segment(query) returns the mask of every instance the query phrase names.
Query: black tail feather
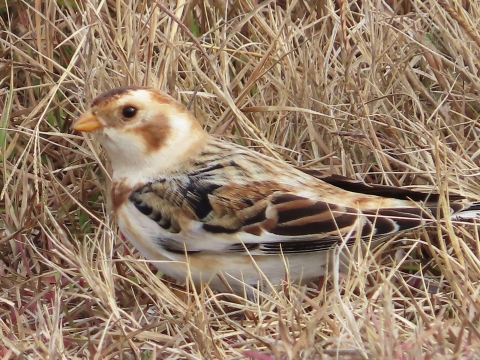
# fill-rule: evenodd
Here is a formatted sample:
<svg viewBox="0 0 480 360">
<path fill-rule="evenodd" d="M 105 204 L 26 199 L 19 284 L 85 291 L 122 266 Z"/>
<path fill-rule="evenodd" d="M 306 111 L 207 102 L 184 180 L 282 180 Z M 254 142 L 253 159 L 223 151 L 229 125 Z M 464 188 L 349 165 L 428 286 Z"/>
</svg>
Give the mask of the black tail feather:
<svg viewBox="0 0 480 360">
<path fill-rule="evenodd" d="M 370 184 L 357 180 L 334 174 L 328 174 L 322 171 L 307 169 L 299 169 L 302 171 L 316 178 L 332 185 L 348 191 L 365 194 L 397 199 L 404 200 L 431 202 L 438 202 L 440 198 L 440 194 L 432 193 L 425 193 L 398 187 L 382 185 Z M 458 201 L 464 199 L 464 197 L 459 195 L 449 194 L 449 201 Z"/>
</svg>

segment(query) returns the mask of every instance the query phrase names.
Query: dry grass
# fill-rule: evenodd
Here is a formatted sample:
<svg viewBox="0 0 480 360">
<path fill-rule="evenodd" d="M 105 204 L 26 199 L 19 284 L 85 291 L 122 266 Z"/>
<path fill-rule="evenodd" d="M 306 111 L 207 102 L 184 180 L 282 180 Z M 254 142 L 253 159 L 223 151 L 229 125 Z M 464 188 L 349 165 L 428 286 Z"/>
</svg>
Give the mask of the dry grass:
<svg viewBox="0 0 480 360">
<path fill-rule="evenodd" d="M 268 1 L 258 4 L 253 0 L 221 1 L 179 1 L 157 7 L 155 1 L 108 0 L 22 1 L 0 1 L 0 137 L 2 173 L 0 208 L 0 355 L 3 359 L 152 358 L 220 359 L 225 358 L 282 359 L 480 359 L 480 241 L 475 225 L 448 222 L 403 235 L 353 263 L 348 275 L 330 274 L 320 292 L 287 285 L 256 300 L 223 297 L 207 290 L 190 296 L 157 277 L 152 267 L 120 239 L 105 199 L 109 191 L 103 156 L 97 144 L 69 130 L 69 124 L 98 93 L 119 85 L 135 84 L 160 87 L 188 105 L 210 132 L 305 167 L 321 168 L 374 182 L 459 194 L 478 200 L 480 192 L 479 177 L 480 5 L 477 1 L 397 0 L 286 1 L 288 5 Z"/>
</svg>

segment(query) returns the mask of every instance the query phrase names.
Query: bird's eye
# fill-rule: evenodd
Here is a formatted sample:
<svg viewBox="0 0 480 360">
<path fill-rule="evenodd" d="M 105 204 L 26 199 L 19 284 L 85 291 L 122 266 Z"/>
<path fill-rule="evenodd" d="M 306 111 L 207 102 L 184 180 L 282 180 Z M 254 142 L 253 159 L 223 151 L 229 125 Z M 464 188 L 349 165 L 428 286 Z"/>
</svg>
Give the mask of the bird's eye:
<svg viewBox="0 0 480 360">
<path fill-rule="evenodd" d="M 131 106 L 126 106 L 122 111 L 122 115 L 126 118 L 131 118 L 135 116 L 137 112 L 137 109 L 135 107 Z"/>
</svg>

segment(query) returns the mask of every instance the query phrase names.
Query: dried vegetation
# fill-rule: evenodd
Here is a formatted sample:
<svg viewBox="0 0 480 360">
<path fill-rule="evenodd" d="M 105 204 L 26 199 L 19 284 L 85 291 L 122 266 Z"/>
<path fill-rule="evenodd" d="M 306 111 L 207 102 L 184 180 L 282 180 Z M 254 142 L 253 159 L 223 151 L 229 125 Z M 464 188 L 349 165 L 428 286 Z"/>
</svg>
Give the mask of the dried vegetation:
<svg viewBox="0 0 480 360">
<path fill-rule="evenodd" d="M 97 94 L 116 86 L 133 84 L 160 87 L 190 107 L 208 131 L 303 167 L 318 168 L 372 182 L 461 195 L 480 200 L 479 170 L 480 6 L 476 1 L 411 0 L 265 1 L 176 1 L 166 2 L 121 0 L 52 1 L 3 0 L 0 4 L 0 191 L 0 356 L 4 359 L 73 358 L 106 359 L 220 359 L 225 358 L 286 359 L 479 359 L 480 350 L 480 241 L 475 225 L 448 221 L 398 237 L 353 262 L 346 276 L 333 272 L 318 291 L 287 284 L 254 300 L 217 295 L 206 289 L 198 293 L 172 286 L 120 238 L 108 207 L 108 166 L 98 145 L 87 138 L 69 131 L 69 124 Z"/>
</svg>

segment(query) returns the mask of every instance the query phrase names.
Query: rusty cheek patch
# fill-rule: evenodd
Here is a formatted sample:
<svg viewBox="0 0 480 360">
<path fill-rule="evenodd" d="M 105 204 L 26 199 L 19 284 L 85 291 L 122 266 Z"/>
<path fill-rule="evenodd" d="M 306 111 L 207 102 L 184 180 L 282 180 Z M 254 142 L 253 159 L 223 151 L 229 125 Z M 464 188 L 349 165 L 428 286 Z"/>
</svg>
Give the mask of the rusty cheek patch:
<svg viewBox="0 0 480 360">
<path fill-rule="evenodd" d="M 158 114 L 154 122 L 141 123 L 133 129 L 134 133 L 144 140 L 147 153 L 148 152 L 155 151 L 161 148 L 164 144 L 170 133 L 171 129 L 169 125 L 167 116 Z"/>
<path fill-rule="evenodd" d="M 112 187 L 112 197 L 111 195 L 113 209 L 116 215 L 117 210 L 124 204 L 125 204 L 132 190 L 130 186 L 128 186 L 123 182 L 113 182 Z"/>
</svg>

